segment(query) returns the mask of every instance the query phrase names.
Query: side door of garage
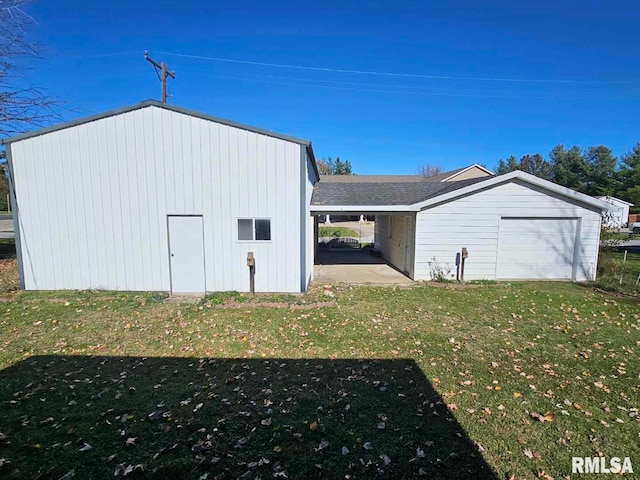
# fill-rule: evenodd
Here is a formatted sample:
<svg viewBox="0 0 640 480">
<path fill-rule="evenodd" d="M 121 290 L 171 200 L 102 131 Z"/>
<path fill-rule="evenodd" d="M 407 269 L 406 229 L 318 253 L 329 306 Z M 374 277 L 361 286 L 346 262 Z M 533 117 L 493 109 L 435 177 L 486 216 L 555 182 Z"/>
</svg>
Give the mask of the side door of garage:
<svg viewBox="0 0 640 480">
<path fill-rule="evenodd" d="M 169 215 L 168 220 L 168 228 L 171 282 L 171 291 L 175 294 L 205 294 L 205 262 L 204 249 L 203 218 L 199 215 Z"/>
<path fill-rule="evenodd" d="M 496 278 L 504 280 L 511 279 L 532 279 L 537 280 L 546 279 L 553 280 L 574 278 L 575 251 L 578 239 L 579 219 L 575 218 L 502 217 L 500 221 L 496 273 Z"/>
</svg>

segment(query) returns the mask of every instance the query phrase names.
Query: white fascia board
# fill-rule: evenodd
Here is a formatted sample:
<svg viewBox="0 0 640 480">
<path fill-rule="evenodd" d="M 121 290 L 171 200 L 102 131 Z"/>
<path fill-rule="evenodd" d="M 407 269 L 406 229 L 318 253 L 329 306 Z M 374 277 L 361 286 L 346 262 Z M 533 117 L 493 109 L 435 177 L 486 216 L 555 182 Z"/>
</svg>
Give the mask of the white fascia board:
<svg viewBox="0 0 640 480">
<path fill-rule="evenodd" d="M 407 212 L 419 211 L 414 205 L 345 205 L 341 206 L 337 205 L 311 205 L 310 207 L 311 213 L 321 213 L 328 212 L 336 214 L 339 213 L 359 213 L 363 214 L 369 212 L 400 212 L 409 211 Z"/>
<path fill-rule="evenodd" d="M 454 174 L 442 180 L 441 181 L 441 182 L 445 182 L 460 175 L 469 170 L 473 168 L 478 168 L 482 170 L 490 175 L 495 175 L 495 173 L 482 166 L 478 164 L 473 164 Z"/>
<path fill-rule="evenodd" d="M 599 196 L 601 197 L 597 197 L 597 198 L 608 202 L 609 204 L 608 200 L 616 201 L 617 202 L 627 206 L 634 206 L 634 204 L 620 199 L 612 196 Z"/>
<path fill-rule="evenodd" d="M 518 170 L 499 176 L 491 177 L 487 179 L 448 193 L 431 198 L 413 205 L 419 211 L 436 204 L 444 203 L 465 195 L 473 193 L 479 190 L 493 187 L 514 180 L 519 180 L 539 187 L 557 194 L 596 208 L 602 211 L 612 211 L 614 206 L 612 204 L 578 192 Z"/>
</svg>

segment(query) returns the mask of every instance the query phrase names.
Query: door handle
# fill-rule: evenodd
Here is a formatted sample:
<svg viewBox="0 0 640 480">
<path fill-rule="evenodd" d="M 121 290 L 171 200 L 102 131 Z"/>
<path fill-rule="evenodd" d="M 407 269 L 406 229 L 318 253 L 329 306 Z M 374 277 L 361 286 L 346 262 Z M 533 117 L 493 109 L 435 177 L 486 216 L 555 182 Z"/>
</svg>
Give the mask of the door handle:
<svg viewBox="0 0 640 480">
<path fill-rule="evenodd" d="M 174 255 L 175 254 L 171 253 L 171 257 L 174 257 Z"/>
</svg>

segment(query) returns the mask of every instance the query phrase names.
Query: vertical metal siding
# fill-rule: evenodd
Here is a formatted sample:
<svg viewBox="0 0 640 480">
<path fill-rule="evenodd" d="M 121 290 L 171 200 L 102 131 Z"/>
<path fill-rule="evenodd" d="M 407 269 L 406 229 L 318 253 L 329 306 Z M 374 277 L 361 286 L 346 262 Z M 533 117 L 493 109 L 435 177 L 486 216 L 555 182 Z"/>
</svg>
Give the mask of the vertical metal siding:
<svg viewBox="0 0 640 480">
<path fill-rule="evenodd" d="M 253 251 L 256 258 L 256 290 L 261 291 L 300 292 L 301 265 L 300 200 L 300 144 L 150 106 L 126 113 L 12 143 L 14 170 L 20 217 L 26 289 L 61 289 L 170 290 L 166 219 L 167 214 L 202 214 L 204 223 L 207 290 L 248 290 L 247 251 Z M 271 218 L 272 242 L 237 242 L 237 224 L 238 217 Z"/>
</svg>

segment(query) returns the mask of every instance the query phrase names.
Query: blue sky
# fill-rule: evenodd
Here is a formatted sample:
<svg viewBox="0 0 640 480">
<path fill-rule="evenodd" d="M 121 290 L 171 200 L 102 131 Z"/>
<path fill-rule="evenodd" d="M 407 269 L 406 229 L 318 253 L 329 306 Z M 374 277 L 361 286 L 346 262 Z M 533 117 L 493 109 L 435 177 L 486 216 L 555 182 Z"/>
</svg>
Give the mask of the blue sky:
<svg viewBox="0 0 640 480">
<path fill-rule="evenodd" d="M 38 22 L 34 35 L 47 49 L 44 59 L 32 73 L 32 83 L 47 87 L 50 93 L 65 102 L 63 114 L 69 119 L 159 97 L 159 84 L 151 66 L 142 59 L 146 48 L 157 61 L 166 61 L 178 77 L 169 81 L 170 103 L 311 140 L 318 158 L 329 156 L 351 160 L 356 173 L 414 173 L 422 163 L 437 164 L 447 169 L 478 162 L 493 167 L 500 157 L 548 151 L 556 144 L 587 146 L 605 144 L 620 156 L 640 141 L 640 28 L 640 4 L 634 1 L 542 0 L 536 2 L 371 0 L 273 1 L 244 0 L 224 1 L 112 0 L 108 2 L 58 0 L 54 2 L 39 0 L 28 8 Z M 313 69 L 260 65 L 256 63 L 309 67 Z M 191 57 L 206 57 L 255 63 L 241 63 Z"/>
</svg>

